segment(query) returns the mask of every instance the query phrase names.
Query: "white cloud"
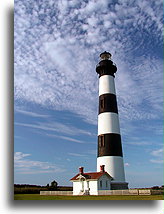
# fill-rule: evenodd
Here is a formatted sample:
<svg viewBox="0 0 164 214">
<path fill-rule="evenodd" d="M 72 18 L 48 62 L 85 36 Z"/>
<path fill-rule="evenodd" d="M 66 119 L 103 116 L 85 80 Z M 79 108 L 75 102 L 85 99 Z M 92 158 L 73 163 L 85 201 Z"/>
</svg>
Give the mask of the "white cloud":
<svg viewBox="0 0 164 214">
<path fill-rule="evenodd" d="M 161 149 L 153 150 L 150 154 L 155 157 L 157 158 L 155 159 L 150 159 L 150 162 L 160 164 L 164 163 L 163 162 L 163 148 L 159 148 Z"/>
<path fill-rule="evenodd" d="M 92 136 L 92 133 L 88 131 L 81 129 L 78 128 L 70 125 L 71 124 L 65 124 L 57 122 L 38 122 L 37 124 L 23 123 L 15 122 L 15 125 L 20 126 L 27 127 L 35 129 L 39 129 L 41 130 L 54 132 L 67 134 L 68 135 L 85 135 Z M 67 138 L 67 140 L 71 140 L 71 138 Z M 60 137 L 62 137 L 61 135 Z M 66 137 L 65 138 L 66 140 Z"/>
<path fill-rule="evenodd" d="M 31 156 L 31 154 L 24 154 L 21 152 L 15 152 L 14 159 L 16 161 L 20 160 L 25 157 Z"/>
<path fill-rule="evenodd" d="M 147 146 L 152 145 L 152 142 L 148 141 L 148 142 L 140 140 L 141 141 L 134 141 L 126 142 L 126 144 L 136 146 Z"/>
<path fill-rule="evenodd" d="M 163 155 L 163 149 L 157 149 L 159 150 L 155 150 L 151 152 L 151 155 L 159 157 Z"/>
<path fill-rule="evenodd" d="M 78 157 L 86 157 L 86 155 L 77 153 L 68 153 L 68 155 Z"/>
<path fill-rule="evenodd" d="M 97 156 L 97 151 L 98 150 L 95 149 L 87 151 L 87 153 L 95 156 L 96 154 Z"/>
<path fill-rule="evenodd" d="M 157 121 L 161 120 L 163 102 L 162 97 L 162 84 L 163 57 L 161 51 L 163 43 L 162 33 L 163 29 L 162 24 L 163 16 L 162 5 L 162 1 L 146 0 L 118 0 L 117 2 L 109 0 L 96 1 L 92 0 L 88 1 L 79 0 L 67 1 L 59 1 L 46 0 L 42 1 L 18 0 L 15 3 L 14 30 L 14 54 L 15 58 L 14 71 L 14 90 L 15 102 L 21 109 L 20 113 L 35 117 L 44 117 L 43 115 L 29 111 L 21 107 L 29 104 L 27 103 L 38 104 L 45 108 L 62 111 L 64 110 L 73 112 L 86 122 L 97 125 L 98 102 L 98 77 L 95 71 L 95 67 L 98 61 L 99 54 L 103 51 L 110 51 L 118 68 L 115 79 L 120 120 L 122 127 L 121 131 L 127 136 L 135 135 L 142 132 L 147 129 L 151 130 L 154 135 L 161 135 L 161 128 L 155 126 Z M 81 140 L 75 138 L 76 134 L 82 135 L 93 136 L 89 131 L 81 130 L 68 124 L 52 123 L 41 123 L 31 124 L 27 122 L 25 123 L 16 123 L 16 125 L 31 128 L 47 134 L 58 135 L 62 138 L 70 142 L 81 143 Z M 17 165 L 16 172 L 25 173 L 33 173 L 52 172 L 59 169 L 53 163 L 32 160 L 30 154 L 17 153 Z M 162 159 L 160 151 L 155 150 L 150 161 L 153 163 L 161 163 Z M 130 143 L 139 146 L 144 145 L 148 145 L 152 143 L 146 139 L 134 140 Z M 136 132 L 135 121 L 141 124 Z M 95 154 L 93 150 L 88 152 Z M 152 130 L 153 123 L 155 124 Z"/>
<path fill-rule="evenodd" d="M 124 167 L 129 167 L 131 165 L 128 163 L 123 164 L 126 166 Z"/>
<path fill-rule="evenodd" d="M 47 118 L 49 117 L 49 115 L 41 114 L 37 114 L 39 113 L 29 111 L 23 110 L 16 108 L 15 107 L 14 111 L 19 113 L 33 117 Z"/>
<path fill-rule="evenodd" d="M 154 45 L 159 44 L 162 33 L 161 20 L 160 4 L 153 1 L 149 1 L 149 5 L 146 1 L 119 1 L 119 4 L 115 4 L 111 1 L 89 1 L 88 3 L 83 1 L 55 1 L 52 7 L 52 2 L 44 1 L 43 5 L 39 8 L 39 2 L 23 1 L 18 1 L 15 8 L 15 100 L 35 103 L 58 110 L 67 110 L 78 114 L 89 123 L 97 124 L 97 117 L 98 79 L 95 70 L 95 66 L 98 60 L 98 55 L 101 51 L 108 50 L 112 52 L 114 59 L 118 67 L 118 74 L 116 74 L 116 87 L 118 94 L 118 100 L 120 115 L 123 120 L 158 119 L 161 113 L 161 95 L 162 63 L 152 51 L 148 39 L 143 37 L 142 32 L 147 31 Z M 135 51 L 145 48 L 144 56 L 140 57 L 135 57 Z"/>
<path fill-rule="evenodd" d="M 31 156 L 31 154 L 25 154 L 21 152 L 15 152 L 14 157 L 14 161 L 15 173 L 22 174 L 32 174 L 49 173 L 53 173 L 57 172 L 58 173 L 63 172 L 66 170 L 52 163 L 39 161 L 33 160 L 26 158 L 27 157 Z"/>
<path fill-rule="evenodd" d="M 70 142 L 80 143 L 81 144 L 86 143 L 83 141 L 72 138 L 64 136 L 51 134 L 46 134 L 47 136 L 57 138 L 63 139 Z"/>
<path fill-rule="evenodd" d="M 163 164 L 163 160 L 161 160 L 151 159 L 150 162 L 159 164 Z"/>
</svg>

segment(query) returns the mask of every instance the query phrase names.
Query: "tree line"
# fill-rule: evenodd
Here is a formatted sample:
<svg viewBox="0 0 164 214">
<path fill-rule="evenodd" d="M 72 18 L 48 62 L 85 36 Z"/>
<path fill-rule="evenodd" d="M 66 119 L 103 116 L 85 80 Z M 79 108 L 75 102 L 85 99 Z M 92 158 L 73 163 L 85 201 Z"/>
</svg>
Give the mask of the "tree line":
<svg viewBox="0 0 164 214">
<path fill-rule="evenodd" d="M 51 183 L 44 186 L 38 185 L 22 184 L 14 184 L 14 194 L 39 194 L 41 190 L 42 191 L 73 191 L 73 187 L 69 186 L 58 186 L 58 183 L 56 181 L 52 181 Z"/>
</svg>

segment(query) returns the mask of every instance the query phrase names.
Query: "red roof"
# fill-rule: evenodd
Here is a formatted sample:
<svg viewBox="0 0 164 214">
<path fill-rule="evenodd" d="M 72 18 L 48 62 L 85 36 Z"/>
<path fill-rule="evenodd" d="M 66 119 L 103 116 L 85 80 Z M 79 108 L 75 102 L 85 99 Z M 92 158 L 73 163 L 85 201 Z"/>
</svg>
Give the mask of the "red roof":
<svg viewBox="0 0 164 214">
<path fill-rule="evenodd" d="M 85 177 L 87 179 L 96 179 L 96 180 L 100 178 L 101 176 L 105 174 L 109 177 L 112 178 L 107 172 L 91 172 L 87 173 L 83 173 L 81 174 L 79 173 L 69 180 L 77 180 L 79 175 L 81 175 Z"/>
</svg>

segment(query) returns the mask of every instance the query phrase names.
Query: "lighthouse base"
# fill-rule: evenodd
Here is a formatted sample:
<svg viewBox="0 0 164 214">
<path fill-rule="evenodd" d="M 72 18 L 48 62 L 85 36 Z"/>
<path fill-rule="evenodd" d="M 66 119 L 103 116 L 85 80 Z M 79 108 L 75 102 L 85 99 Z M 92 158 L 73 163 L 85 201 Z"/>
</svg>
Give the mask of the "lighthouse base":
<svg viewBox="0 0 164 214">
<path fill-rule="evenodd" d="M 123 190 L 128 189 L 128 183 L 126 182 L 111 182 L 111 190 Z"/>
</svg>

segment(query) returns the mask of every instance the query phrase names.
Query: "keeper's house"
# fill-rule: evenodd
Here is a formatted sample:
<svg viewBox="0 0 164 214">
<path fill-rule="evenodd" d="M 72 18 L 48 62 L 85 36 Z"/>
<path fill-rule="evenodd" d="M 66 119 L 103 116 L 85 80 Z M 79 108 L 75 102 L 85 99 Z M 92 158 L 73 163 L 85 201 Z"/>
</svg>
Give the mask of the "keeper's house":
<svg viewBox="0 0 164 214">
<path fill-rule="evenodd" d="M 79 173 L 69 180 L 73 182 L 73 195 L 98 195 L 98 190 L 110 190 L 111 188 L 111 182 L 112 178 L 106 171 L 105 173 L 104 165 L 101 165 L 100 168 L 100 172 L 92 172 L 84 173 L 83 169 L 85 168 L 81 167 L 79 169 Z"/>
</svg>

